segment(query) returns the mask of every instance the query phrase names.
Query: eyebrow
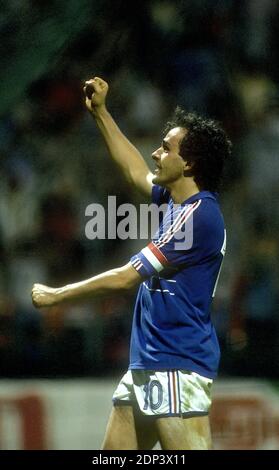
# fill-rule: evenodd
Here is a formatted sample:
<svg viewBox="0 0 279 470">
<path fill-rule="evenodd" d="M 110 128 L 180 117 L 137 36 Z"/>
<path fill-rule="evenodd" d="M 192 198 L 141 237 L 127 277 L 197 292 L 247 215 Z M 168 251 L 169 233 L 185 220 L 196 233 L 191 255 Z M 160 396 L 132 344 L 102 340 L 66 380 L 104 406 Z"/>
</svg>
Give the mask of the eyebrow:
<svg viewBox="0 0 279 470">
<path fill-rule="evenodd" d="M 164 147 L 168 147 L 166 148 L 170 149 L 170 146 L 168 142 L 167 142 L 164 138 L 162 142 L 163 146 Z"/>
</svg>

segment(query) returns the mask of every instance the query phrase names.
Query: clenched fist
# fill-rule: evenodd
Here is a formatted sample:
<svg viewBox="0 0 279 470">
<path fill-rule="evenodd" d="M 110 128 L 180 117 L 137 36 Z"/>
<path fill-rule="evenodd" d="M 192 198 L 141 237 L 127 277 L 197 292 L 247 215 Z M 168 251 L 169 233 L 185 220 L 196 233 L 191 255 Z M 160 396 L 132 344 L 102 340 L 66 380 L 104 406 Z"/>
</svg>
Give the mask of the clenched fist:
<svg viewBox="0 0 279 470">
<path fill-rule="evenodd" d="M 32 299 L 34 306 L 39 308 L 44 307 L 49 307 L 56 304 L 59 300 L 59 295 L 58 293 L 59 289 L 53 288 L 40 284 L 34 284 L 32 291 Z"/>
<path fill-rule="evenodd" d="M 109 87 L 107 83 L 102 79 L 98 77 L 94 77 L 94 78 L 89 80 L 85 82 L 85 85 L 83 89 L 85 96 L 85 101 L 87 109 L 91 112 L 105 105 L 106 97 Z"/>
</svg>

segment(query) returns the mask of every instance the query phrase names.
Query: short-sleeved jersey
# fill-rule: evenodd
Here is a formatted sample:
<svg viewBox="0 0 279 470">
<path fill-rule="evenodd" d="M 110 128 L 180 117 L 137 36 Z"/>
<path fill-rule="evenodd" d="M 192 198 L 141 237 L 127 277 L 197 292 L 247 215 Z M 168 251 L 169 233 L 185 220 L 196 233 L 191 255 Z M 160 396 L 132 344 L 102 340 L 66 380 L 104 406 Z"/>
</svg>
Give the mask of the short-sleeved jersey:
<svg viewBox="0 0 279 470">
<path fill-rule="evenodd" d="M 217 375 L 220 353 L 218 341 L 210 316 L 210 307 L 218 279 L 225 250 L 226 236 L 223 218 L 215 194 L 208 191 L 201 191 L 180 204 L 175 206 L 167 190 L 155 185 L 152 192 L 152 201 L 157 205 L 167 204 L 167 209 L 157 232 L 150 243 L 131 259 L 132 265 L 143 278 L 138 293 L 135 305 L 130 348 L 130 369 L 163 370 L 179 369 L 192 371 L 209 378 L 213 378 Z"/>
</svg>

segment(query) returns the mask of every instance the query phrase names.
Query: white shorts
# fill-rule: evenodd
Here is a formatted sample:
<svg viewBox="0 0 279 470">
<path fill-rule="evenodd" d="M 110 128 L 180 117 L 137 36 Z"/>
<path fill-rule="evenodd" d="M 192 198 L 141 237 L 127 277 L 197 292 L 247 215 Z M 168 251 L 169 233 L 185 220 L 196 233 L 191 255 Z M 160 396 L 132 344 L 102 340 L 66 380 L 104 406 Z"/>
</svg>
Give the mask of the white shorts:
<svg viewBox="0 0 279 470">
<path fill-rule="evenodd" d="M 139 408 L 144 415 L 155 416 L 183 416 L 187 417 L 196 416 L 207 415 L 211 405 L 211 395 L 212 379 L 206 378 L 194 372 L 181 370 L 161 371 L 139 370 L 129 370 L 122 378 L 116 390 L 113 395 L 113 402 L 115 406 L 131 405 Z"/>
</svg>

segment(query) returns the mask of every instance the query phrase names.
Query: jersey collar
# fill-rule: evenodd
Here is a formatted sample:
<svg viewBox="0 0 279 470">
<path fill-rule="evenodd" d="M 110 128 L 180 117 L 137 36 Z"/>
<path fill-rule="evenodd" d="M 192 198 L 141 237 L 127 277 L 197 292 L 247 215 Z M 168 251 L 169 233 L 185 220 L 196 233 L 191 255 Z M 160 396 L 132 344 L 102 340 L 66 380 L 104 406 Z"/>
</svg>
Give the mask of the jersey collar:
<svg viewBox="0 0 279 470">
<path fill-rule="evenodd" d="M 196 201 L 202 199 L 208 198 L 212 199 L 216 201 L 218 198 L 218 193 L 214 192 L 206 191 L 201 191 L 197 193 L 185 200 L 181 205 L 191 204 Z"/>
</svg>

